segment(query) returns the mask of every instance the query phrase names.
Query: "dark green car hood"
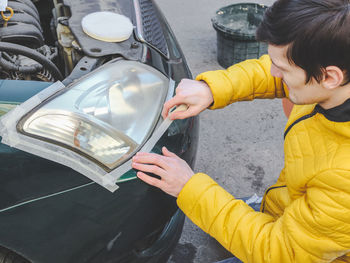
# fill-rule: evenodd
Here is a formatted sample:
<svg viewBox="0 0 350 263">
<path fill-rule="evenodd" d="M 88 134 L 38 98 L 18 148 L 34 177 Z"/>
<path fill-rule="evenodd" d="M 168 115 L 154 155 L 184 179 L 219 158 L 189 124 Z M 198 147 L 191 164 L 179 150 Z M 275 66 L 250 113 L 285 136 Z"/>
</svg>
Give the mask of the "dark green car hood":
<svg viewBox="0 0 350 263">
<path fill-rule="evenodd" d="M 16 205 L 22 202 L 48 195 L 57 192 L 66 190 L 89 182 L 88 179 L 69 168 L 64 166 L 47 160 L 11 147 L 1 143 L 2 138 L 0 137 L 0 202 L 0 211 L 10 206 Z M 48 82 L 13 80 L 0 80 L 0 115 L 4 115 L 10 110 L 41 91 L 52 84 Z"/>
<path fill-rule="evenodd" d="M 12 80 L 0 80 L 0 117 L 17 105 L 25 101 L 47 87 L 53 83 L 48 82 L 34 81 Z"/>
</svg>

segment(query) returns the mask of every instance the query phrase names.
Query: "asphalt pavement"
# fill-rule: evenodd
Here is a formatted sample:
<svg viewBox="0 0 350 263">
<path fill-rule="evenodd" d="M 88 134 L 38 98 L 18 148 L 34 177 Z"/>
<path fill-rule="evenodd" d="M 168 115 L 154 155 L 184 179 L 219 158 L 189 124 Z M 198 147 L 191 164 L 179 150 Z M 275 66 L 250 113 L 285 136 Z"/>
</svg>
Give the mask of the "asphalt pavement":
<svg viewBox="0 0 350 263">
<path fill-rule="evenodd" d="M 236 197 L 250 196 L 256 193 L 261 196 L 267 187 L 275 182 L 283 165 L 283 132 L 286 121 L 282 111 L 281 100 L 257 100 L 250 102 L 241 102 L 233 104 L 223 109 L 213 111 L 207 110 L 200 114 L 200 140 L 195 168 L 195 172 L 203 172 L 208 174 L 229 192 Z M 194 77 L 203 71 L 223 69 L 217 62 L 216 33 L 212 26 L 211 19 L 214 15 L 216 10 L 222 7 L 240 2 L 229 0 L 155 0 L 167 19 L 177 38 L 184 53 L 190 68 Z M 209 263 L 218 261 L 231 256 L 220 244 L 196 226 L 188 219 L 186 219 L 184 230 L 178 245 L 167 263 Z M 271 5 L 274 0 L 262 0 L 255 3 Z"/>
</svg>

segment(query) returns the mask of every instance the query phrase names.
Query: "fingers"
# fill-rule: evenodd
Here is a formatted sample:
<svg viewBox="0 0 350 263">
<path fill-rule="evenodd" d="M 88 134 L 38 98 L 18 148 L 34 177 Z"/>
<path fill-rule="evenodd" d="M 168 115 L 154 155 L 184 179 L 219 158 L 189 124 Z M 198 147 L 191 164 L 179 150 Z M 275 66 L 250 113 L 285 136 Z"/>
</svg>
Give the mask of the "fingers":
<svg viewBox="0 0 350 263">
<path fill-rule="evenodd" d="M 148 153 L 138 152 L 132 159 L 134 163 L 147 164 L 157 165 L 158 166 L 164 169 L 168 168 L 168 166 L 167 161 L 166 161 L 164 156 L 157 154 L 152 153 Z"/>
<path fill-rule="evenodd" d="M 163 107 L 162 113 L 162 117 L 165 119 L 168 115 L 169 112 L 172 107 L 173 109 L 173 107 L 178 105 L 181 104 L 181 101 L 179 97 L 176 96 L 166 102 Z"/>
<path fill-rule="evenodd" d="M 132 167 L 136 169 L 141 170 L 137 174 L 138 178 L 150 185 L 154 186 L 171 195 L 177 197 L 188 180 L 192 177 L 194 173 L 185 161 L 181 159 L 175 154 L 171 152 L 165 147 L 163 147 L 162 152 L 164 156 L 156 154 L 150 153 L 137 153 L 133 158 Z M 146 174 L 147 173 L 152 173 L 161 177 L 161 179 L 155 178 Z"/>
<path fill-rule="evenodd" d="M 146 173 L 141 172 L 137 172 L 137 177 L 146 183 L 153 186 L 160 188 L 162 187 L 162 181 L 158 179 L 151 176 L 144 174 Z"/>
<path fill-rule="evenodd" d="M 162 115 L 164 119 L 168 116 L 169 112 L 169 110 L 175 106 L 177 106 L 183 104 L 187 104 L 187 99 L 184 95 L 183 97 L 183 93 L 186 93 L 185 90 L 188 85 L 192 85 L 187 83 L 191 83 L 193 80 L 186 79 L 182 79 L 176 89 L 176 95 L 164 104 L 162 112 Z"/>
<path fill-rule="evenodd" d="M 133 162 L 132 165 L 133 168 L 141 171 L 151 173 L 159 176 L 162 177 L 166 176 L 165 170 L 155 165 L 151 165 L 136 163 L 138 162 Z"/>
<path fill-rule="evenodd" d="M 164 156 L 171 157 L 179 157 L 177 155 L 169 151 L 166 147 L 162 147 L 162 152 Z"/>
<path fill-rule="evenodd" d="M 169 167 L 170 162 L 168 161 L 172 160 L 167 157 L 178 158 L 177 155 L 171 152 L 165 147 L 163 147 L 162 150 L 164 156 L 152 153 L 145 153 L 139 152 L 131 159 L 133 160 L 132 165 L 133 168 L 144 172 L 151 173 L 152 173 L 161 177 L 166 177 L 166 171 Z"/>
<path fill-rule="evenodd" d="M 163 119 L 164 118 L 168 117 L 170 109 L 175 106 L 183 104 L 188 106 L 187 110 L 180 111 L 171 113 L 170 118 L 171 120 L 188 118 L 197 115 L 208 107 L 213 101 L 213 95 L 211 90 L 209 86 L 205 82 L 201 81 L 186 79 L 182 79 L 176 89 L 176 95 L 171 99 L 165 103 L 162 112 Z"/>
<path fill-rule="evenodd" d="M 189 117 L 187 113 L 187 111 L 179 111 L 175 113 L 171 113 L 170 115 L 170 119 L 172 120 L 181 119 L 185 119 Z"/>
<path fill-rule="evenodd" d="M 185 111 L 179 111 L 172 113 L 171 112 L 170 118 L 171 120 L 180 119 L 184 119 L 197 115 L 199 112 L 199 110 L 196 110 L 196 107 L 191 106 Z"/>
</svg>

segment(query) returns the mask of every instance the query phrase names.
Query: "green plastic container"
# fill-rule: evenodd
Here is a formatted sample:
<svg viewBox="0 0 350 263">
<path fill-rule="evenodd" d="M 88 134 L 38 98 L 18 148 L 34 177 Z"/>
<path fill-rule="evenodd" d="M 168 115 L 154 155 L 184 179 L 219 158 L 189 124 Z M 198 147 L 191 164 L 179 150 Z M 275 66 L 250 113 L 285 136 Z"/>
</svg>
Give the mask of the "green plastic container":
<svg viewBox="0 0 350 263">
<path fill-rule="evenodd" d="M 217 33 L 217 58 L 220 65 L 225 68 L 242 61 L 248 59 L 258 58 L 262 55 L 267 53 L 267 44 L 265 43 L 257 42 L 255 36 L 255 32 L 262 19 L 267 6 L 259 4 L 249 3 L 240 3 L 223 7 L 216 11 L 216 16 L 212 18 L 212 24 Z"/>
</svg>

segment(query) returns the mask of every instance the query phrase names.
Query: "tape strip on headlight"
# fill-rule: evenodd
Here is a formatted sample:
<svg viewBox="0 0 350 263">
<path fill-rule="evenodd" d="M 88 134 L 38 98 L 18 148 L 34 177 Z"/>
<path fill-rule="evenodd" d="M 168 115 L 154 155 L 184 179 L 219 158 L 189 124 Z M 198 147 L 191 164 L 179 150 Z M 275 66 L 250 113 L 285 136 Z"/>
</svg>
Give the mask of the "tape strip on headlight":
<svg viewBox="0 0 350 263">
<path fill-rule="evenodd" d="M 156 126 L 169 86 L 174 84 L 161 73 L 149 66 L 136 62 L 121 60 L 105 65 L 67 88 L 58 82 L 33 97 L 2 117 L 0 121 L 0 134 L 3 138 L 2 142 L 9 145 L 68 166 L 74 169 L 112 191 L 117 190 L 116 181 L 124 173 L 116 172 L 115 168 L 127 161 L 136 152 L 142 148 Z"/>
</svg>

